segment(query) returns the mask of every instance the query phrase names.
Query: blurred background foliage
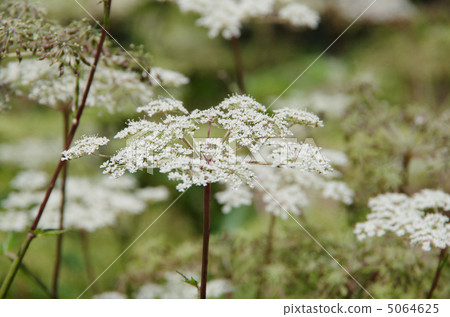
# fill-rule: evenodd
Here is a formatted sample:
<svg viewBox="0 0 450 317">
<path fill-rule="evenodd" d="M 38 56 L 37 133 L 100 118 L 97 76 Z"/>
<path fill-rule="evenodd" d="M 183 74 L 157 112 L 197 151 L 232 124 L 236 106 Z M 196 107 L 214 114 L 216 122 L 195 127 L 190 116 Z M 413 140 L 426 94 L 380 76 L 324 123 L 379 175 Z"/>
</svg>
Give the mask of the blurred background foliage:
<svg viewBox="0 0 450 317">
<path fill-rule="evenodd" d="M 450 21 L 448 1 L 424 1 L 414 1 L 418 11 L 407 21 L 377 24 L 360 21 L 355 23 L 318 62 L 306 72 L 276 104 L 289 106 L 293 100 L 304 109 L 309 107 L 300 98 L 318 91 L 349 94 L 353 98 L 343 117 L 335 118 L 326 111 L 321 114 L 326 126 L 311 135 L 319 146 L 341 150 L 348 155 L 350 164 L 342 170 L 343 178 L 355 192 L 354 202 L 349 208 L 319 199 L 304 211 L 300 221 L 349 272 L 376 297 L 423 298 L 430 285 L 437 260 L 437 251 L 426 252 L 410 247 L 406 241 L 390 236 L 359 243 L 352 232 L 355 223 L 366 218 L 368 198 L 387 191 L 415 192 L 423 188 L 439 188 L 450 193 L 449 152 Z M 220 212 L 220 206 L 213 200 L 210 277 L 230 279 L 235 287 L 232 298 L 367 298 L 367 294 L 291 219 L 276 221 L 270 261 L 265 257 L 267 231 L 270 215 L 253 206 L 236 209 L 225 215 Z M 207 30 L 195 26 L 196 14 L 182 14 L 174 4 L 140 0 L 113 0 L 111 33 L 124 47 L 141 43 L 150 54 L 155 65 L 178 71 L 190 78 L 190 85 L 169 90 L 190 109 L 203 108 L 215 105 L 237 89 L 234 78 L 234 66 L 230 43 L 222 38 L 208 39 Z M 100 292 L 116 290 L 132 295 L 144 282 L 159 282 L 167 271 L 184 270 L 198 272 L 200 267 L 202 215 L 202 188 L 191 188 L 94 285 L 84 296 L 89 297 Z M 259 24 L 245 25 L 241 39 L 247 92 L 266 105 L 276 99 L 350 23 L 330 11 L 324 10 L 317 30 L 299 30 L 280 25 Z M 89 235 L 92 271 L 96 277 L 169 205 L 165 201 L 140 216 L 124 217 L 116 227 L 102 229 Z M 10 110 L 0 116 L 0 143 L 13 143 L 30 136 L 46 139 L 60 139 L 61 121 L 58 113 L 43 107 L 22 103 L 16 100 Z M 60 288 L 62 298 L 77 298 L 92 281 L 86 271 L 78 232 L 67 232 L 64 241 L 63 264 Z M 127 119 L 139 117 L 133 112 L 98 115 L 92 107 L 84 114 L 78 135 L 99 133 L 111 137 L 124 126 Z M 25 260 L 44 281 L 49 281 L 55 240 L 48 237 L 36 240 Z M 50 17 L 64 24 L 86 15 L 73 1 L 41 0 Z M 9 296 L 20 298 L 45 298 L 45 293 L 20 273 Z M 99 158 L 88 158 L 70 163 L 70 175 L 101 174 Z M 0 162 L 0 201 L 11 191 L 10 182 L 20 169 Z M 170 185 L 172 200 L 179 195 L 164 175 L 135 174 L 141 186 Z M 450 295 L 450 270 L 447 264 L 435 296 L 446 298 Z M 0 241 L 4 241 L 4 249 L 17 250 L 24 235 L 0 233 Z M 100 18 L 101 7 L 91 0 L 79 1 Z M 0 278 L 6 271 L 10 260 L 0 257 Z M 48 172 L 52 171 L 54 162 L 47 165 Z M 332 97 L 328 107 L 334 107 Z"/>
</svg>

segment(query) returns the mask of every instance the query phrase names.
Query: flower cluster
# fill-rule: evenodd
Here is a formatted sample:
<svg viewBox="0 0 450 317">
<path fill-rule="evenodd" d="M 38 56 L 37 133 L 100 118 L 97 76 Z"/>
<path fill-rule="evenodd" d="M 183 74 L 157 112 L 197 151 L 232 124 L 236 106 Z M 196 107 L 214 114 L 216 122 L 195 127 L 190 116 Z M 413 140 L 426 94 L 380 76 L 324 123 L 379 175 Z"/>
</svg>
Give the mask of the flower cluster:
<svg viewBox="0 0 450 317">
<path fill-rule="evenodd" d="M 33 55 L 38 56 L 42 59 L 47 59 L 54 63 L 59 63 L 60 72 L 63 73 L 66 66 L 71 67 L 76 73 L 77 67 L 81 62 L 88 64 L 85 57 L 92 53 L 95 46 L 93 42 L 97 33 L 90 25 L 87 20 L 75 21 L 64 27 L 53 22 L 46 17 L 46 13 L 44 9 L 36 5 L 35 1 L 25 0 L 7 0 L 0 3 L 0 59 L 6 56 L 11 52 L 15 53 L 20 61 L 23 55 Z"/>
<path fill-rule="evenodd" d="M 281 99 L 275 103 L 275 107 L 279 104 L 290 104 L 294 108 L 299 108 L 303 107 L 302 105 L 307 105 L 307 109 L 314 112 L 327 117 L 328 118 L 341 118 L 344 116 L 348 109 L 354 101 L 354 97 L 347 93 L 325 91 L 319 90 L 308 94 L 300 92 L 295 92 L 285 98 Z M 300 100 L 302 101 L 300 106 L 299 101 Z"/>
<path fill-rule="evenodd" d="M 165 276 L 166 284 L 146 284 L 141 287 L 135 296 L 138 299 L 157 299 L 155 298 L 164 299 L 194 299 L 198 298 L 198 291 L 195 286 L 186 284 L 181 277 L 176 273 L 166 273 Z M 208 281 L 208 298 L 219 298 L 224 295 L 232 292 L 234 288 L 228 280 L 220 279 Z M 188 276 L 192 276 L 192 274 L 188 274 Z"/>
<path fill-rule="evenodd" d="M 58 140 L 50 139 L 26 138 L 14 143 L 6 143 L 0 144 L 0 163 L 6 163 L 12 166 L 33 168 L 31 169 L 37 169 L 41 168 L 50 162 L 55 162 L 58 158 L 58 154 L 61 149 L 60 143 Z"/>
<path fill-rule="evenodd" d="M 115 224 L 119 215 L 124 213 L 139 214 L 146 210 L 147 202 L 155 202 L 162 201 L 168 198 L 168 190 L 164 187 L 136 189 L 137 185 L 134 179 L 130 177 L 126 177 L 119 180 L 95 179 L 79 177 L 72 177 L 67 180 L 67 188 L 64 221 L 64 227 L 71 229 L 82 229 L 88 231 L 93 231 L 97 229 Z M 19 173 L 11 184 L 15 191 L 11 192 L 7 198 L 2 201 L 2 207 L 7 210 L 0 213 L 0 231 L 24 231 L 35 217 L 39 206 L 45 193 L 45 189 L 48 184 L 47 174 L 43 172 L 31 171 L 27 171 Z M 55 191 L 51 196 L 40 222 L 40 227 L 46 229 L 58 228 L 61 197 L 60 191 Z"/>
<path fill-rule="evenodd" d="M 102 146 L 107 144 L 110 140 L 105 137 L 87 136 L 82 136 L 81 140 L 76 140 L 73 146 L 68 150 L 62 152 L 62 156 L 61 160 L 69 160 L 79 158 L 83 156 L 92 154 Z"/>
<path fill-rule="evenodd" d="M 416 11 L 414 5 L 408 0 L 398 0 L 394 1 L 388 0 L 377 0 L 374 4 L 373 0 L 361 0 L 357 1 L 349 0 L 335 0 L 331 5 L 345 18 L 353 20 L 359 16 L 373 3 L 373 4 L 361 17 L 361 19 L 370 22 L 375 23 L 392 22 L 392 21 L 409 19 Z"/>
<path fill-rule="evenodd" d="M 254 166 L 253 170 L 255 174 L 253 190 L 248 186 L 242 187 L 236 190 L 228 186 L 223 191 L 216 194 L 216 198 L 221 205 L 223 213 L 228 213 L 231 209 L 244 205 L 250 205 L 254 195 L 254 199 L 260 198 L 266 212 L 271 213 L 284 219 L 288 217 L 287 211 L 297 215 L 301 214 L 302 210 L 309 205 L 310 201 L 308 195 L 311 190 L 317 191 L 326 199 L 331 199 L 348 204 L 352 204 L 354 192 L 343 182 L 334 180 L 334 176 L 324 177 L 308 171 L 304 169 L 292 168 L 275 169 L 270 166 Z M 334 150 L 331 157 L 338 157 L 336 161 L 330 160 L 335 165 L 345 165 L 345 154 Z"/>
<path fill-rule="evenodd" d="M 287 151 L 284 150 L 286 142 L 280 142 L 293 134 L 289 129 L 292 125 L 320 126 L 320 120 L 310 113 L 284 109 L 272 115 L 267 114 L 265 107 L 249 96 L 241 95 L 233 95 L 214 107 L 204 110 L 195 110 L 189 113 L 179 101 L 162 98 L 138 109 L 147 113 L 147 117 L 138 121 L 130 121 L 125 129 L 116 134 L 116 138 L 127 139 L 127 145 L 121 149 L 109 160 L 102 165 L 104 172 L 120 178 L 126 171 L 133 173 L 140 169 L 158 169 L 163 173 L 167 173 L 170 180 L 181 181 L 176 188 L 182 192 L 193 185 L 204 186 L 209 183 L 226 183 L 235 189 L 245 182 L 252 187 L 254 174 L 252 167 L 255 163 L 285 168 L 290 167 L 322 173 L 328 172 L 331 168 L 327 160 L 320 155 L 319 148 L 308 144 L 290 144 Z M 278 141 L 273 143 L 273 150 L 263 162 L 256 162 L 241 155 L 237 152 L 247 150 L 252 154 L 257 154 L 259 150 L 274 139 Z M 206 138 L 194 137 L 195 132 L 200 130 L 202 125 L 208 125 L 208 134 Z M 211 128 L 224 134 L 222 138 L 210 137 Z M 164 116 L 160 121 L 149 121 L 157 115 L 156 111 L 161 111 Z"/>
<path fill-rule="evenodd" d="M 254 19 L 265 20 L 281 23 L 288 23 L 294 26 L 303 27 L 316 28 L 320 20 L 319 15 L 308 7 L 294 0 L 175 0 L 182 12 L 194 12 L 201 15 L 201 18 L 197 20 L 197 24 L 209 29 L 209 35 L 212 39 L 220 34 L 227 39 L 240 36 L 242 24 Z"/>
<path fill-rule="evenodd" d="M 19 62 L 9 62 L 0 73 L 0 85 L 8 89 L 11 93 L 20 98 L 25 98 L 43 105 L 58 109 L 71 104 L 74 99 L 77 86 L 84 87 L 88 79 L 88 66 L 81 65 L 78 71 L 80 77 L 77 85 L 77 77 L 72 73 L 60 75 L 57 65 L 52 65 L 48 62 L 28 59 Z M 99 106 L 104 107 L 111 113 L 122 108 L 127 104 L 141 104 L 153 97 L 152 86 L 142 81 L 141 76 L 137 73 L 101 64 L 97 69 L 95 78 L 87 102 L 87 106 Z M 172 71 L 157 68 L 151 72 L 161 85 L 176 86 L 186 84 L 189 80 L 182 74 Z"/>
<path fill-rule="evenodd" d="M 450 195 L 438 190 L 432 190 L 426 189 L 410 197 L 404 194 L 396 193 L 389 193 L 380 195 L 369 200 L 369 206 L 373 212 L 367 215 L 367 221 L 356 225 L 355 233 L 361 241 L 367 237 L 382 236 L 389 232 L 391 232 L 399 236 L 409 236 L 411 243 L 417 245 L 421 245 L 423 250 L 428 251 L 433 247 L 444 249 L 450 246 L 450 225 L 449 221 L 450 203 Z"/>
<path fill-rule="evenodd" d="M 198 298 L 198 291 L 195 286 L 187 284 L 179 274 L 175 273 L 168 273 L 170 272 L 164 274 L 165 284 L 160 284 L 148 283 L 142 286 L 134 296 L 137 299 L 194 299 Z M 234 291 L 234 288 L 230 281 L 225 279 L 217 279 L 215 280 L 208 281 L 208 298 L 219 298 Z M 97 299 L 122 299 L 127 298 L 126 295 L 116 291 L 106 292 L 93 297 Z M 192 274 L 188 274 L 188 276 L 192 276 Z"/>
</svg>

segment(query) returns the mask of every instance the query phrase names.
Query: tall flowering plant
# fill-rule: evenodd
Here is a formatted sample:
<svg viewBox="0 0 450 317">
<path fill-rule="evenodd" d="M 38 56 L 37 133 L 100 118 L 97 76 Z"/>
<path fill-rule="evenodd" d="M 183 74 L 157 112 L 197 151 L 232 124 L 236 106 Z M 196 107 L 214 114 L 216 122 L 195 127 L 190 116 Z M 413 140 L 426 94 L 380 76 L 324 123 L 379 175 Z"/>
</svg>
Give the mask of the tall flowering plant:
<svg viewBox="0 0 450 317">
<path fill-rule="evenodd" d="M 254 165 L 272 166 L 274 168 L 293 168 L 311 172 L 326 173 L 331 170 L 328 160 L 321 155 L 320 148 L 308 143 L 293 142 L 290 128 L 295 125 L 314 127 L 322 126 L 322 121 L 315 115 L 309 112 L 285 108 L 276 110 L 273 115 L 268 113 L 266 107 L 247 95 L 233 95 L 223 101 L 218 105 L 205 110 L 188 111 L 181 102 L 173 99 L 162 98 L 152 101 L 137 110 L 145 113 L 146 117 L 138 121 L 129 121 L 128 126 L 117 134 L 115 138 L 127 140 L 127 144 L 101 166 L 105 173 L 117 177 L 124 175 L 127 171 L 133 173 L 142 169 L 157 169 L 162 173 L 167 174 L 169 179 L 178 181 L 177 189 L 182 192 L 195 185 L 204 187 L 203 242 L 201 285 L 199 289 L 201 298 L 206 298 L 207 271 L 210 223 L 211 183 L 223 183 L 237 189 L 243 184 L 253 187 L 255 183 Z M 63 153 L 63 159 L 90 154 L 100 145 L 96 138 L 79 142 L 75 147 Z M 254 159 L 267 144 L 271 150 L 261 159 Z M 206 129 L 206 133 L 201 130 L 202 126 Z"/>
</svg>

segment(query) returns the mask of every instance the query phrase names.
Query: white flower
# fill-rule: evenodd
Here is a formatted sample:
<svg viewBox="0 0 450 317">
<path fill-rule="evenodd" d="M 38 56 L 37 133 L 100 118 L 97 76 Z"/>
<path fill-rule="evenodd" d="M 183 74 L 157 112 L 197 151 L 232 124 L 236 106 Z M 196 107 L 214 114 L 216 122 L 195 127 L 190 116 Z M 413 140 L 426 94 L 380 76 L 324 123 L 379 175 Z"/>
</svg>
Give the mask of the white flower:
<svg viewBox="0 0 450 317">
<path fill-rule="evenodd" d="M 308 144 L 291 144 L 286 153 L 279 148 L 285 137 L 293 134 L 288 128 L 295 124 L 318 126 L 321 121 L 313 115 L 305 112 L 282 110 L 274 116 L 268 114 L 265 107 L 249 96 L 233 95 L 214 107 L 204 110 L 196 110 L 189 114 L 179 101 L 164 98 L 153 101 L 137 110 L 146 112 L 151 119 L 155 113 L 161 112 L 166 115 L 161 122 L 144 120 L 128 122 L 128 127 L 118 133 L 115 138 L 127 138 L 127 145 L 121 149 L 108 161 L 103 164 L 104 172 L 120 178 L 126 171 L 133 173 L 141 169 L 157 169 L 167 174 L 169 179 L 179 181 L 177 189 L 183 191 L 193 185 L 204 186 L 209 183 L 227 183 L 235 189 L 244 183 L 252 185 L 253 172 L 251 167 L 255 162 L 244 161 L 236 152 L 242 148 L 246 148 L 254 154 L 264 145 L 274 138 L 281 138 L 281 143 L 273 143 L 272 164 L 279 167 L 292 167 L 324 173 L 331 169 L 327 160 L 322 157 L 318 148 Z M 202 124 L 223 132 L 223 138 L 195 138 L 194 133 L 200 129 Z M 166 113 L 174 111 L 180 112 L 173 114 Z"/>
<path fill-rule="evenodd" d="M 208 291 L 208 298 L 219 298 L 226 294 L 232 293 L 234 291 L 234 287 L 229 280 L 223 279 L 218 279 L 214 280 L 208 281 L 207 287 Z"/>
<path fill-rule="evenodd" d="M 67 150 L 62 152 L 62 161 L 66 160 L 70 160 L 93 154 L 97 150 L 102 146 L 107 144 L 110 140 L 105 137 L 88 136 L 84 135 L 80 139 L 75 141 L 73 146 Z"/>
<path fill-rule="evenodd" d="M 293 108 L 298 108 L 306 106 L 312 111 L 318 113 L 322 113 L 330 117 L 341 118 L 345 113 L 353 101 L 353 97 L 347 94 L 341 93 L 334 93 L 319 91 L 317 91 L 307 95 L 302 93 L 297 92 L 293 94 L 287 98 L 280 100 L 280 104 L 291 104 Z"/>
<path fill-rule="evenodd" d="M 67 72 L 60 76 L 58 65 L 51 65 L 47 60 L 41 61 L 30 59 L 26 59 L 19 62 L 9 62 L 0 73 L 0 85 L 4 85 L 17 96 L 26 98 L 46 106 L 58 109 L 70 105 L 73 101 L 76 84 L 76 78 L 72 72 Z M 106 108 L 108 112 L 112 113 L 123 108 L 127 105 L 142 104 L 153 97 L 152 86 L 142 81 L 141 76 L 137 73 L 114 68 L 100 63 L 96 70 L 95 79 L 92 85 L 86 105 Z M 188 83 L 188 79 L 179 73 L 155 67 L 150 73 L 164 86 L 178 86 Z M 80 87 L 85 87 L 89 73 L 89 68 L 83 64 L 79 66 L 80 80 Z"/>
<path fill-rule="evenodd" d="M 198 298 L 198 291 L 195 286 L 185 283 L 183 278 L 177 273 L 166 273 L 165 276 L 166 284 L 154 284 L 150 283 L 143 285 L 135 295 L 135 298 L 140 299 L 194 299 Z M 231 293 L 234 289 L 229 280 L 219 279 L 217 280 L 208 281 L 208 298 L 219 298 L 225 294 Z M 186 273 L 186 276 L 194 276 L 196 274 Z"/>
<path fill-rule="evenodd" d="M 408 0 L 377 0 L 361 17 L 361 19 L 374 23 L 378 23 L 389 22 L 399 20 L 403 20 L 411 18 L 416 11 L 416 9 L 412 3 Z M 360 15 L 373 3 L 373 0 L 360 0 L 356 1 L 352 0 L 335 0 L 332 4 L 344 17 L 352 20 L 357 18 Z"/>
<path fill-rule="evenodd" d="M 340 151 L 335 150 L 331 149 L 322 149 L 322 153 L 325 157 L 329 159 L 333 166 L 346 166 L 348 163 L 348 158 L 346 154 Z"/>
<path fill-rule="evenodd" d="M 164 86 L 170 86 L 177 87 L 188 84 L 189 82 L 189 78 L 178 72 L 172 71 L 173 70 L 168 70 L 158 67 L 152 67 L 150 71 L 150 77 L 152 80 L 156 79 L 159 83 L 160 84 Z"/>
<path fill-rule="evenodd" d="M 96 295 L 93 296 L 94 299 L 126 299 L 127 297 L 123 294 L 119 292 L 113 291 L 109 292 L 106 292 Z"/>
<path fill-rule="evenodd" d="M 296 3 L 290 3 L 282 8 L 279 12 L 280 18 L 287 21 L 291 24 L 298 27 L 303 26 L 313 29 L 317 28 L 320 21 L 320 18 L 317 12 L 312 10 L 308 7 L 304 5 Z"/>
<path fill-rule="evenodd" d="M 281 121 L 285 120 L 294 124 L 299 124 L 304 125 L 310 127 L 323 127 L 323 122 L 316 115 L 306 111 L 287 108 L 275 110 L 275 120 L 280 120 Z"/>
<path fill-rule="evenodd" d="M 416 194 L 412 197 L 412 202 L 416 207 L 416 208 L 424 210 L 429 209 L 441 209 L 445 211 L 450 211 L 450 196 L 442 191 L 436 190 L 425 189 L 420 192 Z"/>
<path fill-rule="evenodd" d="M 222 192 L 218 192 L 215 196 L 217 200 L 222 206 L 222 210 L 224 213 L 228 213 L 234 208 L 242 206 L 246 206 L 251 205 L 252 201 L 253 195 L 250 188 L 246 186 L 242 186 L 238 189 L 228 188 Z"/>
<path fill-rule="evenodd" d="M 310 204 L 309 195 L 311 191 L 319 192 L 323 198 L 336 200 L 347 204 L 351 204 L 353 200 L 354 191 L 348 187 L 345 183 L 331 179 L 334 176 L 326 177 L 312 172 L 308 172 L 303 168 L 275 168 L 272 166 L 261 166 L 255 165 L 252 169 L 255 174 L 253 185 L 253 191 L 247 186 L 240 187 L 239 190 L 234 190 L 227 186 L 224 191 L 217 193 L 216 197 L 219 203 L 222 204 L 222 210 L 225 214 L 232 209 L 244 205 L 250 205 L 252 201 L 253 195 L 258 198 L 261 197 L 265 212 L 271 213 L 284 219 L 288 218 L 287 211 L 297 215 L 301 214 L 304 208 Z"/>
<path fill-rule="evenodd" d="M 4 162 L 14 166 L 33 168 L 40 168 L 51 162 L 58 161 L 58 156 L 62 148 L 61 141 L 57 140 L 46 140 L 34 138 L 25 138 L 27 139 L 22 139 L 16 143 L 0 144 L 0 162 Z"/>
<path fill-rule="evenodd" d="M 146 112 L 149 118 L 157 113 L 178 111 L 187 114 L 188 112 L 180 101 L 174 99 L 168 98 L 162 98 L 155 100 L 153 100 L 146 105 L 141 107 L 137 107 L 137 112 Z"/>
<path fill-rule="evenodd" d="M 25 230 L 30 223 L 29 217 L 27 213 L 26 212 L 16 211 L 6 211 L 8 212 L 4 212 L 0 213 L 0 231 L 5 231 L 20 232 Z"/>
<path fill-rule="evenodd" d="M 369 206 L 372 211 L 367 217 L 367 221 L 362 223 L 358 223 L 354 231 L 360 240 L 374 236 L 381 236 L 388 232 L 392 232 L 399 236 L 408 236 L 413 244 L 420 244 L 423 250 L 428 251 L 433 247 L 444 249 L 450 245 L 450 225 L 448 216 L 442 213 L 450 211 L 450 195 L 441 191 L 425 189 L 411 197 L 403 194 L 390 193 L 377 196 L 369 201 Z"/>
<path fill-rule="evenodd" d="M 48 176 L 47 173 L 40 171 L 33 171 L 31 170 L 26 173 L 21 173 L 16 176 L 13 180 L 11 184 L 13 188 L 19 190 L 32 191 L 44 188 L 47 184 L 48 180 Z"/>
<path fill-rule="evenodd" d="M 319 17 L 317 13 L 304 5 L 300 4 L 293 0 L 175 0 L 182 12 L 195 12 L 202 16 L 197 20 L 197 24 L 205 27 L 209 29 L 209 37 L 214 38 L 220 34 L 226 39 L 230 39 L 234 37 L 240 37 L 242 25 L 254 19 L 271 21 L 275 17 L 284 22 L 290 23 L 295 26 L 304 26 L 312 28 L 316 28 L 319 21 Z"/>
<path fill-rule="evenodd" d="M 100 228 L 116 224 L 117 217 L 122 214 L 138 214 L 144 212 L 147 207 L 147 202 L 157 202 L 167 199 L 168 195 L 167 189 L 163 187 L 137 189 L 135 180 L 129 176 L 117 180 L 76 177 L 69 177 L 66 184 L 66 201 L 64 219 L 64 227 L 70 229 L 82 229 L 88 231 L 94 231 Z M 8 211 L 0 213 L 0 231 L 24 231 L 36 215 L 40 204 L 45 194 L 47 176 L 42 172 L 26 171 L 18 174 L 12 183 L 16 191 L 11 192 L 6 199 L 2 201 L 2 207 Z M 61 191 L 55 190 L 52 194 L 47 204 L 46 210 L 41 219 L 39 226 L 45 229 L 58 228 Z"/>
</svg>

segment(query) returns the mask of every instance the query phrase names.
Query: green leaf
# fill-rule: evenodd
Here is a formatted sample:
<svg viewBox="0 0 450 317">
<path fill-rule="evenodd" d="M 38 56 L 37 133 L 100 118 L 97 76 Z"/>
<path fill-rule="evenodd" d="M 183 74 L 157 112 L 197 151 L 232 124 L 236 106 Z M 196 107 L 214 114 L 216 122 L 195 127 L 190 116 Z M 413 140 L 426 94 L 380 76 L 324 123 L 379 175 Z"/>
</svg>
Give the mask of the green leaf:
<svg viewBox="0 0 450 317">
<path fill-rule="evenodd" d="M 32 231 L 32 232 L 36 237 L 53 236 L 62 234 L 68 231 L 68 230 L 50 229 L 37 229 Z"/>
<path fill-rule="evenodd" d="M 190 280 L 189 278 L 188 278 L 182 273 L 178 271 L 175 271 L 179 274 L 184 278 L 184 282 L 197 288 L 197 290 L 199 286 L 199 282 L 196 280 L 191 276 Z"/>
<path fill-rule="evenodd" d="M 0 254 L 4 254 L 10 250 L 14 240 L 14 234 L 13 232 L 9 232 L 6 239 L 2 244 L 0 250 Z"/>
</svg>

